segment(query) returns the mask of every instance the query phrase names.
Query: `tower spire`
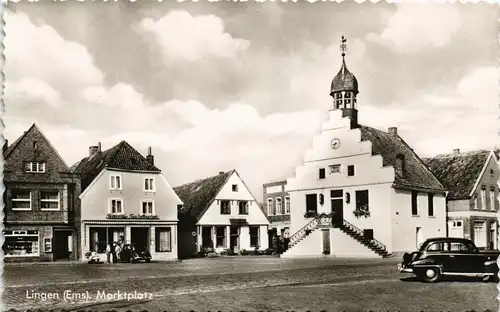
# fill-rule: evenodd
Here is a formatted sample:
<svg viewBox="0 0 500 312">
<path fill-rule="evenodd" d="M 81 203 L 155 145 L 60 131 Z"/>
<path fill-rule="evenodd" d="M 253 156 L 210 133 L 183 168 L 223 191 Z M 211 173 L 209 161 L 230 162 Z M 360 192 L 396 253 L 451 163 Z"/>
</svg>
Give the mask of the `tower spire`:
<svg viewBox="0 0 500 312">
<path fill-rule="evenodd" d="M 345 73 L 345 67 L 346 69 L 345 60 L 345 53 L 347 49 L 347 45 L 346 42 L 347 40 L 344 35 L 342 35 L 341 40 L 340 49 L 342 53 L 341 52 L 342 60 L 342 65 L 341 69 L 342 71 L 342 75 L 346 74 Z"/>
</svg>

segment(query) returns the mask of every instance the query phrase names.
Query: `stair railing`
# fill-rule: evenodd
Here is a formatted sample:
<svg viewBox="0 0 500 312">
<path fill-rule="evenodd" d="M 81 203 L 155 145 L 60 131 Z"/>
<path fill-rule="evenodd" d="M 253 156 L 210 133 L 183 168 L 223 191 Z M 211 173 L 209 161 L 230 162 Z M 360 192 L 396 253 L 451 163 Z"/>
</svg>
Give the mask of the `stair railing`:
<svg viewBox="0 0 500 312">
<path fill-rule="evenodd" d="M 319 218 L 315 218 L 312 220 L 296 232 L 291 236 L 289 238 L 289 248 L 290 248 L 295 245 L 298 241 L 306 235 L 306 231 L 315 229 L 319 223 Z"/>
<path fill-rule="evenodd" d="M 346 220 L 344 218 L 343 223 L 343 225 L 356 233 L 361 236 L 364 236 L 364 231 L 358 228 Z M 386 250 L 386 246 L 379 241 L 373 238 L 369 241 L 378 247 L 381 248 L 385 251 Z"/>
</svg>

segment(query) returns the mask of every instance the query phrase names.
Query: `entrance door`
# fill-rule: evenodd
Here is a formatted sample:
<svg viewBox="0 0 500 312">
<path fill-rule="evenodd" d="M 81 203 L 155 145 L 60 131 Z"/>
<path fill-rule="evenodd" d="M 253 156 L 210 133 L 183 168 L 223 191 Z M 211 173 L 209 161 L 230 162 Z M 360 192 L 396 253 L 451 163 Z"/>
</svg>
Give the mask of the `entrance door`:
<svg viewBox="0 0 500 312">
<path fill-rule="evenodd" d="M 212 227 L 202 227 L 202 247 L 205 248 L 213 248 L 212 230 Z"/>
<path fill-rule="evenodd" d="M 130 240 L 137 252 L 141 252 L 146 250 L 149 251 L 149 227 L 131 227 L 131 235 Z"/>
<path fill-rule="evenodd" d="M 232 252 L 239 253 L 239 238 L 240 228 L 237 226 L 231 226 L 230 229 L 230 249 L 234 251 Z"/>
<path fill-rule="evenodd" d="M 330 230 L 328 229 L 324 229 L 323 231 L 322 229 L 323 247 L 323 254 L 328 255 L 331 253 L 330 246 Z"/>
<path fill-rule="evenodd" d="M 484 221 L 474 221 L 474 242 L 475 244 L 478 248 L 483 249 L 486 247 L 486 222 Z"/>
<path fill-rule="evenodd" d="M 417 227 L 416 230 L 416 246 L 417 250 L 420 249 L 421 244 L 423 243 L 425 239 L 424 240 L 424 235 L 422 227 Z"/>
<path fill-rule="evenodd" d="M 54 230 L 54 234 L 53 251 L 54 260 L 69 260 L 72 249 L 72 231 L 68 230 Z"/>
<path fill-rule="evenodd" d="M 331 199 L 332 221 L 333 228 L 334 227 L 339 227 L 343 225 L 343 190 L 332 190 L 330 195 Z"/>
<path fill-rule="evenodd" d="M 463 221 L 461 220 L 456 220 L 448 222 L 449 228 L 449 237 L 454 237 L 463 238 L 464 234 L 463 229 Z"/>
</svg>

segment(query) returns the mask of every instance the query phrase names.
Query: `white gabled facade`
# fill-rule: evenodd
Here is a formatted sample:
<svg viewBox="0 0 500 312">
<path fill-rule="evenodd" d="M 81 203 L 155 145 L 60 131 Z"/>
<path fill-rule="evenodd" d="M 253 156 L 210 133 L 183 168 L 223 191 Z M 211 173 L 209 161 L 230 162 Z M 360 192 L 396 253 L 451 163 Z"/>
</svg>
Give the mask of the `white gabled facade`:
<svg viewBox="0 0 500 312">
<path fill-rule="evenodd" d="M 133 244 L 138 251 L 147 250 L 151 253 L 153 261 L 174 260 L 178 258 L 178 225 L 177 209 L 183 203 L 158 169 L 154 171 L 121 169 L 105 166 L 86 187 L 79 197 L 81 202 L 81 213 L 80 217 L 81 227 L 80 240 L 82 256 L 81 260 L 86 260 L 85 253 L 89 251 L 96 251 L 101 261 L 107 261 L 105 252 L 107 244 L 120 241 L 124 244 Z M 122 148 L 129 150 L 122 155 L 130 155 L 132 150 L 137 154 L 132 156 L 139 161 L 147 162 L 141 155 L 126 143 L 121 143 L 126 147 L 116 146 L 120 154 Z M 104 159 L 105 152 L 99 152 L 95 157 L 100 157 Z M 151 162 L 151 168 L 155 168 Z"/>
<path fill-rule="evenodd" d="M 357 98 L 358 88 L 357 80 L 347 69 L 343 60 L 341 69 L 333 80 L 330 94 L 333 98 L 333 104 L 329 111 L 329 119 L 322 124 L 321 133 L 314 136 L 312 147 L 305 154 L 304 163 L 296 168 L 295 176 L 287 180 L 286 190 L 290 195 L 291 216 L 290 235 L 290 247 L 282 257 L 317 256 L 328 255 L 350 257 L 378 257 L 415 250 L 427 237 L 446 236 L 446 209 L 445 192 L 442 185 L 413 151 L 397 134 L 397 127 L 385 132 L 358 124 Z M 360 214 L 366 209 L 368 214 Z"/>
<path fill-rule="evenodd" d="M 232 248 L 237 251 L 244 249 L 247 250 L 253 250 L 257 247 L 261 250 L 268 249 L 268 229 L 269 223 L 265 215 L 260 208 L 256 200 L 235 170 L 218 193 L 213 201 L 197 223 L 198 233 L 200 233 L 205 229 L 210 228 L 213 242 L 215 242 L 214 247 L 218 249 Z M 224 238 L 221 245 L 221 234 L 217 240 L 217 231 L 220 233 L 224 227 Z M 201 234 L 198 237 L 198 245 L 203 246 L 203 238 Z M 223 210 L 227 202 L 229 205 L 229 212 Z M 248 209 L 240 207 L 246 204 Z"/>
</svg>

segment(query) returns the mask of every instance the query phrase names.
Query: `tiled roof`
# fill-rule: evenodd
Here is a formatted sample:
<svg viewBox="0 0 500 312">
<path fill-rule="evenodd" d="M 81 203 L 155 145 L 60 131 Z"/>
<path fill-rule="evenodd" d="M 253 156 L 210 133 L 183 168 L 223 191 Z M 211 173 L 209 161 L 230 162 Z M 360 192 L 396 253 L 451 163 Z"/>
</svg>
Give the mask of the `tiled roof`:
<svg viewBox="0 0 500 312">
<path fill-rule="evenodd" d="M 490 152 L 485 150 L 483 150 L 470 152 L 438 155 L 431 158 L 424 159 L 427 165 L 443 184 L 449 192 L 448 197 L 450 199 L 463 199 L 468 198 L 489 156 Z"/>
<path fill-rule="evenodd" d="M 396 167 L 396 155 L 400 154 L 404 155 L 405 165 L 405 172 L 403 176 L 396 172 L 394 187 L 407 188 L 425 189 L 441 191 L 445 190 L 443 186 L 440 182 L 427 167 L 423 161 L 418 156 L 399 135 L 389 133 L 373 128 L 365 126 L 360 126 L 362 141 L 370 141 L 372 144 L 372 155 L 381 155 L 383 159 L 383 165 Z"/>
<path fill-rule="evenodd" d="M 144 156 L 142 155 L 125 141 L 123 141 L 106 151 L 98 152 L 91 157 L 87 157 L 72 166 L 71 165 L 71 170 L 82 175 L 82 192 L 105 167 L 130 171 L 162 172 L 158 168 L 148 162 Z"/>
<path fill-rule="evenodd" d="M 192 217 L 199 221 L 203 214 L 209 207 L 226 182 L 235 171 L 234 169 L 227 172 L 189 183 L 179 186 L 173 188 L 181 200 L 184 204 L 182 208 L 179 212 L 179 216 L 183 216 Z"/>
</svg>

